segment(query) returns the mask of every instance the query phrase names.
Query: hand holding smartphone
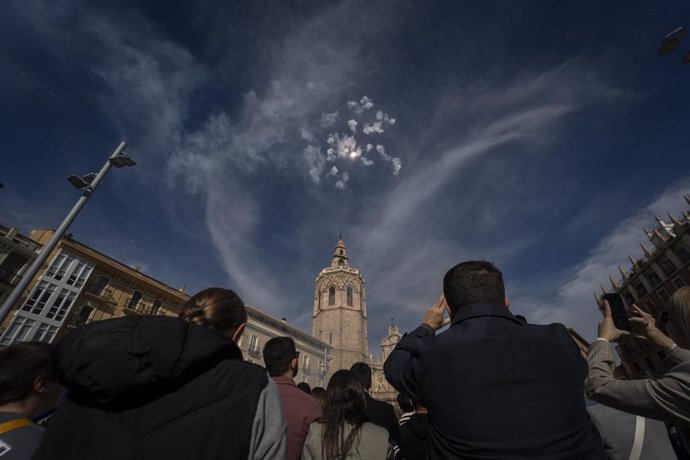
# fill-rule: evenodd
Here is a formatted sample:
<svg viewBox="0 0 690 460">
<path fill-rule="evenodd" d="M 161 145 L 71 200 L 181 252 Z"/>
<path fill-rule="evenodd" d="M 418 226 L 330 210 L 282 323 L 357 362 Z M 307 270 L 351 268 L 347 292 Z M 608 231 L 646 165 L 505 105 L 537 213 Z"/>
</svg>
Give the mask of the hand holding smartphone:
<svg viewBox="0 0 690 460">
<path fill-rule="evenodd" d="M 625 331 L 631 331 L 631 326 L 623 300 L 620 294 L 614 293 L 605 293 L 602 297 L 602 301 L 607 301 L 610 307 L 613 321 L 614 324 L 617 329 Z"/>
</svg>

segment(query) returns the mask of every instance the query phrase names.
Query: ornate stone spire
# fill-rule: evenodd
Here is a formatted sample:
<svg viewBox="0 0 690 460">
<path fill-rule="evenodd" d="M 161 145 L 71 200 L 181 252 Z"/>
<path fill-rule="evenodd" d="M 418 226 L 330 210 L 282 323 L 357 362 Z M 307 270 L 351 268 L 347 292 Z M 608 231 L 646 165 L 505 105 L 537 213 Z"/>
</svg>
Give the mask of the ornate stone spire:
<svg viewBox="0 0 690 460">
<path fill-rule="evenodd" d="M 335 248 L 334 253 L 331 264 L 331 267 L 349 267 L 349 264 L 347 254 L 347 250 L 344 243 L 341 233 Z"/>
</svg>

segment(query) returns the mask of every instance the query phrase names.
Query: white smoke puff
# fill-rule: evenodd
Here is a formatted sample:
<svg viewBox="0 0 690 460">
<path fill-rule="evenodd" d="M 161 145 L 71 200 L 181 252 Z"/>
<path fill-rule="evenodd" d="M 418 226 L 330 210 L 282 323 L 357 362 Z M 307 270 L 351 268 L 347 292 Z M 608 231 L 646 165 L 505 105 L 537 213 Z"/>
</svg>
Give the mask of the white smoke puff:
<svg viewBox="0 0 690 460">
<path fill-rule="evenodd" d="M 309 145 L 304 149 L 303 153 L 308 165 L 310 166 L 309 173 L 311 179 L 316 185 L 320 184 L 321 180 L 321 175 L 323 171 L 324 167 L 324 159 L 321 153 L 320 147 L 317 145 Z"/>
<path fill-rule="evenodd" d="M 317 141 L 313 133 L 308 129 L 304 127 L 300 128 L 300 130 L 301 138 L 309 142 L 313 142 Z"/>
<path fill-rule="evenodd" d="M 360 107 L 358 102 L 356 101 L 348 101 L 347 103 L 348 109 L 353 110 L 353 111 L 359 108 Z"/>
<path fill-rule="evenodd" d="M 382 121 L 376 121 L 372 124 L 365 123 L 364 126 L 363 130 L 364 134 L 379 134 L 384 133 L 384 131 L 382 127 Z"/>
<path fill-rule="evenodd" d="M 367 152 L 371 152 L 371 149 L 375 148 L 374 147 L 373 145 L 369 144 L 367 144 Z"/>
<path fill-rule="evenodd" d="M 337 150 L 338 156 L 345 158 L 351 158 L 352 153 L 357 151 L 357 144 L 355 136 L 346 136 L 338 142 Z"/>
<path fill-rule="evenodd" d="M 328 149 L 327 150 L 327 156 L 326 160 L 330 162 L 335 161 L 336 157 L 336 151 L 334 148 L 330 148 Z"/>
<path fill-rule="evenodd" d="M 352 119 L 351 118 L 348 122 L 348 125 L 353 134 L 356 134 L 356 128 L 358 124 L 356 120 Z"/>
<path fill-rule="evenodd" d="M 396 119 L 388 116 L 386 113 L 383 119 L 384 122 L 392 126 L 393 125 L 396 123 Z"/>
<path fill-rule="evenodd" d="M 384 118 L 384 114 L 383 112 L 379 110 L 376 114 L 376 120 L 382 120 Z"/>
<path fill-rule="evenodd" d="M 339 180 L 335 183 L 335 187 L 341 190 L 344 190 L 349 180 L 349 176 L 348 172 L 344 172 Z"/>
<path fill-rule="evenodd" d="M 401 169 L 402 165 L 400 158 L 394 157 L 396 158 L 392 158 L 391 162 L 393 166 L 393 175 L 398 175 Z"/>
<path fill-rule="evenodd" d="M 389 157 L 391 156 L 387 155 L 384 145 L 378 144 L 380 145 L 376 145 L 376 149 L 383 158 L 387 160 L 391 158 Z"/>
<path fill-rule="evenodd" d="M 361 100 L 360 101 L 360 105 L 363 110 L 368 110 L 374 107 L 373 101 L 369 98 L 367 96 L 363 96 Z"/>
<path fill-rule="evenodd" d="M 337 176 L 338 172 L 338 168 L 334 166 L 333 166 L 329 172 L 328 171 L 327 177 L 332 177 Z M 347 174 L 346 172 L 345 174 Z"/>
<path fill-rule="evenodd" d="M 323 128 L 325 128 L 332 127 L 337 121 L 338 115 L 339 117 L 339 113 L 340 112 L 337 111 L 330 113 L 322 113 L 320 123 Z"/>
<path fill-rule="evenodd" d="M 361 160 L 362 164 L 365 166 L 370 166 L 374 164 L 374 161 L 370 160 L 363 156 L 362 155 Z"/>
</svg>

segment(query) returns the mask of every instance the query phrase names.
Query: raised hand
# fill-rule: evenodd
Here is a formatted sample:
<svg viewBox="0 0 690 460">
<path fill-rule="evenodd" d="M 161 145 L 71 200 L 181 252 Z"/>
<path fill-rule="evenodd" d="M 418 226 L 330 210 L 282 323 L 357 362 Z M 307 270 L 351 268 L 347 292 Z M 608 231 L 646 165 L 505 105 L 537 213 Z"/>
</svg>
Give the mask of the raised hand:
<svg viewBox="0 0 690 460">
<path fill-rule="evenodd" d="M 426 313 L 423 322 L 425 324 L 432 328 L 435 331 L 443 327 L 452 321 L 448 318 L 444 319 L 444 315 L 448 308 L 445 298 L 442 293 L 437 301 Z"/>
<path fill-rule="evenodd" d="M 648 313 L 639 308 L 637 305 L 633 305 L 630 309 L 633 315 L 629 319 L 630 322 L 638 326 L 634 328 L 635 337 L 650 340 L 655 344 L 663 348 L 671 348 L 674 344 L 673 340 L 657 328 L 655 319 Z"/>
</svg>

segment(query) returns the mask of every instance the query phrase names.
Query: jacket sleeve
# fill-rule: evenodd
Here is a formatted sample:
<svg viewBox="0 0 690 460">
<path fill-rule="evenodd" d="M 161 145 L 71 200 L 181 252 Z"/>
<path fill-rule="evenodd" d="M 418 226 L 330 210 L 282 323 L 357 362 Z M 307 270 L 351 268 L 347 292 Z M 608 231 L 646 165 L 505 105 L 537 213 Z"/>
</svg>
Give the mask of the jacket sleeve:
<svg viewBox="0 0 690 460">
<path fill-rule="evenodd" d="M 585 384 L 587 394 L 591 399 L 608 406 L 634 414 L 690 427 L 690 412 L 686 409 L 690 403 L 690 364 L 680 364 L 658 379 L 618 380 L 613 376 L 614 364 L 613 350 L 611 345 L 603 341 L 597 341 L 590 346 L 588 358 L 589 374 Z"/>
<path fill-rule="evenodd" d="M 677 346 L 672 350 L 667 352 L 664 363 L 672 367 L 687 361 L 690 361 L 690 351 L 681 348 Z"/>
<path fill-rule="evenodd" d="M 421 375 L 421 366 L 422 368 L 420 348 L 422 338 L 433 336 L 434 332 L 428 327 L 422 325 L 410 333 L 405 334 L 388 357 L 384 365 L 384 373 L 387 380 L 394 388 L 400 392 L 408 395 L 417 400 L 421 400 L 418 377 Z"/>
<path fill-rule="evenodd" d="M 250 448 L 249 459 L 260 460 L 285 459 L 287 455 L 286 424 L 283 414 L 279 395 L 277 387 L 272 379 L 268 377 L 268 383 L 262 392 L 259 399 L 252 427 L 252 434 L 250 444 Z"/>
</svg>

